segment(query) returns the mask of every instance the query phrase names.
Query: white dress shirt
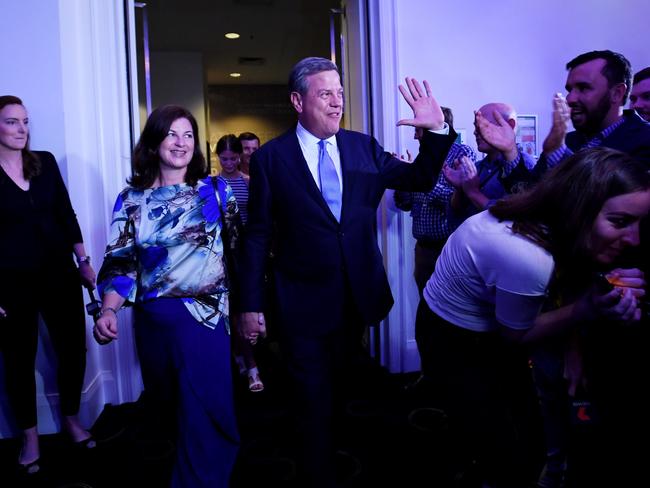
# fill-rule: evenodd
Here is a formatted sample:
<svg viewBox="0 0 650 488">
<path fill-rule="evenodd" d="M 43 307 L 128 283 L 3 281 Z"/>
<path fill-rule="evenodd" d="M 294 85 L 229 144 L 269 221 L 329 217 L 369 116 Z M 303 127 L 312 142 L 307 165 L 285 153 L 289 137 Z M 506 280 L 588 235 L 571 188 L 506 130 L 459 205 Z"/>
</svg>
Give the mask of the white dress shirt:
<svg viewBox="0 0 650 488">
<path fill-rule="evenodd" d="M 321 191 L 318 168 L 319 158 L 319 139 L 308 131 L 298 122 L 296 132 L 303 155 L 307 163 L 310 172 L 317 186 Z M 333 162 L 338 178 L 341 191 L 342 193 L 342 173 L 340 157 L 336 137 L 335 134 L 326 140 L 325 138 L 327 151 Z"/>
</svg>

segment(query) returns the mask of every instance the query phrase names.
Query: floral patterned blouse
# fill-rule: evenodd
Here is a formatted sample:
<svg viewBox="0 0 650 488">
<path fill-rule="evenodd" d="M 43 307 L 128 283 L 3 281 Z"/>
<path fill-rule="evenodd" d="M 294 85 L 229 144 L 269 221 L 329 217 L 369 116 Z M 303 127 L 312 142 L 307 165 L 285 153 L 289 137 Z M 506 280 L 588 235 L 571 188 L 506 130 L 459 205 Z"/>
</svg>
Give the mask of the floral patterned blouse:
<svg viewBox="0 0 650 488">
<path fill-rule="evenodd" d="M 226 262 L 236 246 L 239 216 L 234 194 L 222 177 L 207 177 L 193 186 L 181 184 L 142 190 L 127 187 L 119 195 L 114 207 L 109 240 L 98 279 L 100 295 L 115 291 L 126 300 L 128 305 L 161 297 L 182 297 L 185 305 L 196 320 L 213 330 L 222 318 L 229 331 L 229 283 Z"/>
</svg>

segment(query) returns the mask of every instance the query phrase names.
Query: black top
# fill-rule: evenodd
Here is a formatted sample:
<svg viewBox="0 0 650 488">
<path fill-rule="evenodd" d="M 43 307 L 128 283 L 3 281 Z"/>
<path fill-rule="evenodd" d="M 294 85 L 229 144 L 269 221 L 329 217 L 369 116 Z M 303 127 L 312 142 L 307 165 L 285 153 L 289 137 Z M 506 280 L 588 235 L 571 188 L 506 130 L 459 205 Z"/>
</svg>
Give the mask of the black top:
<svg viewBox="0 0 650 488">
<path fill-rule="evenodd" d="M 64 183 L 54 156 L 48 152 L 34 151 L 41 163 L 41 173 L 30 180 L 30 187 L 28 191 L 21 190 L 0 167 L 0 270 L 35 269 L 45 266 L 66 266 L 72 263 L 73 244 L 82 242 L 82 235 Z"/>
</svg>

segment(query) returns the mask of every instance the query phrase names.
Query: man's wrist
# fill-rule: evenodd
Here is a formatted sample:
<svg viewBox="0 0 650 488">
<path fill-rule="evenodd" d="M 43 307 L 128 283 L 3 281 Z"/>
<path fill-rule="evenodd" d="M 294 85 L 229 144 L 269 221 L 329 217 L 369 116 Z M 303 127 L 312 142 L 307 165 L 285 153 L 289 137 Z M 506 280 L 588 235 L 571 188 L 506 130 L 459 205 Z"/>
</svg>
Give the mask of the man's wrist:
<svg viewBox="0 0 650 488">
<path fill-rule="evenodd" d="M 442 124 L 437 127 L 427 127 L 426 129 L 434 133 L 444 135 L 448 135 L 450 131 L 449 130 L 449 125 L 445 122 L 442 123 Z"/>
<path fill-rule="evenodd" d="M 86 264 L 90 265 L 91 261 L 91 257 L 87 255 L 83 255 L 85 256 L 79 256 L 76 258 L 77 262 L 77 263 L 80 267 L 82 264 Z"/>
<path fill-rule="evenodd" d="M 519 157 L 519 151 L 516 145 L 512 147 L 503 152 L 503 155 L 507 163 L 513 163 L 518 161 Z"/>
</svg>

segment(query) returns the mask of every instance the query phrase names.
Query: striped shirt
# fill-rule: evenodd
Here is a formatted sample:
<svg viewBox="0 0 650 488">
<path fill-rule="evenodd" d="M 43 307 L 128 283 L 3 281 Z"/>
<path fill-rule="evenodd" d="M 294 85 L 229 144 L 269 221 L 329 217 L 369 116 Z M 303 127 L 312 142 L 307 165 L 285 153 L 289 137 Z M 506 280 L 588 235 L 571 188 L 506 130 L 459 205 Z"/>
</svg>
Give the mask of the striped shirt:
<svg viewBox="0 0 650 488">
<path fill-rule="evenodd" d="M 248 184 L 242 175 L 231 179 L 222 175 L 230 187 L 231 187 L 235 197 L 241 218 L 242 224 L 246 225 L 248 214 L 247 210 L 249 190 L 248 189 Z"/>
</svg>

